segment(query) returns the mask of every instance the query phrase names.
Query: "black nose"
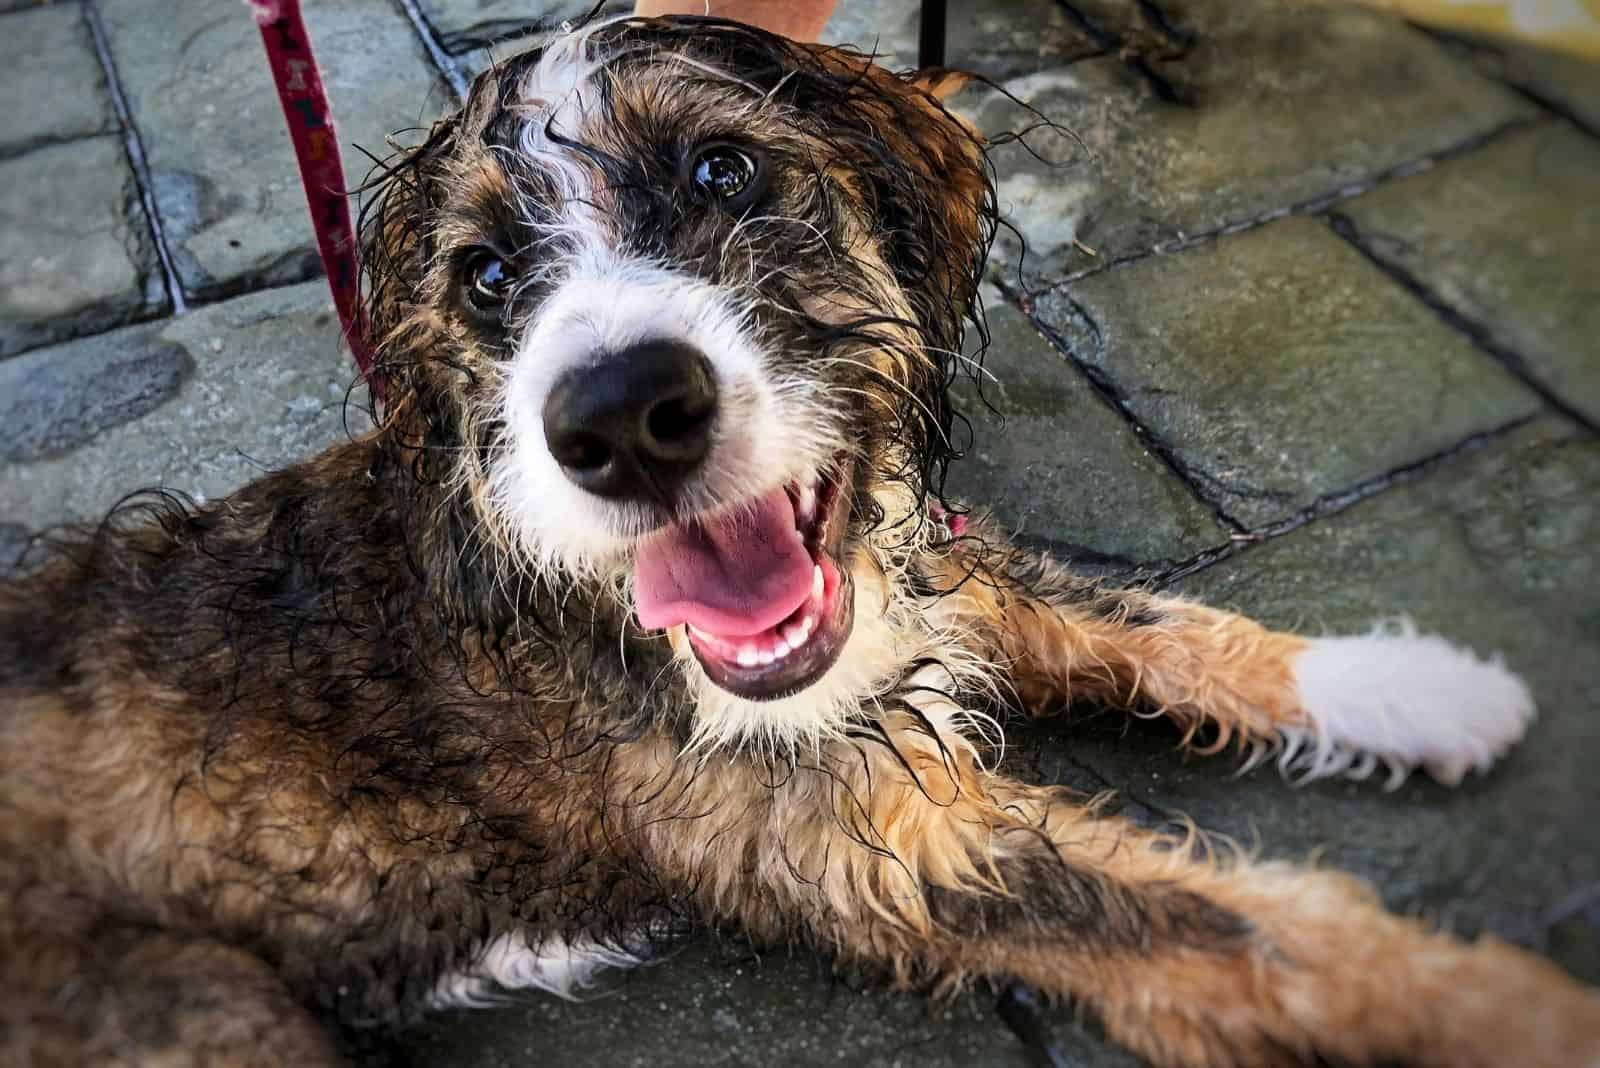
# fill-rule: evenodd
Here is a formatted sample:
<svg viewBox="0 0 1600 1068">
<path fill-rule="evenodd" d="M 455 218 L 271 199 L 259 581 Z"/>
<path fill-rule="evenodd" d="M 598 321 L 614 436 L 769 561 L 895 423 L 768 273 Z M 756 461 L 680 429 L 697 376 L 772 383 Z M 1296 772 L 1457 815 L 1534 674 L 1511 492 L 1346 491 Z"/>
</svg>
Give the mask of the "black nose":
<svg viewBox="0 0 1600 1068">
<path fill-rule="evenodd" d="M 708 453 L 718 397 L 709 362 L 698 350 L 680 342 L 654 339 L 608 355 L 597 364 L 569 371 L 557 380 L 543 407 L 544 430 L 550 450 L 572 482 L 601 497 L 665 502 Z"/>
</svg>

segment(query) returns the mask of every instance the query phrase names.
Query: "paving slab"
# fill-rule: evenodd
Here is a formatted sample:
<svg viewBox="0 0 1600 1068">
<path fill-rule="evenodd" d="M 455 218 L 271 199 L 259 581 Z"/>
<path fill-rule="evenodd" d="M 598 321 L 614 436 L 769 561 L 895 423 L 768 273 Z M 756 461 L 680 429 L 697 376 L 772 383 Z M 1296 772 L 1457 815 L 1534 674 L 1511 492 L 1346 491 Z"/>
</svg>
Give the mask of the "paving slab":
<svg viewBox="0 0 1600 1068">
<path fill-rule="evenodd" d="M 137 331 L 108 338 L 37 349 L 0 364 L 0 425 L 7 429 L 0 443 L 0 463 L 20 463 L 66 452 L 107 428 L 140 417 L 174 394 L 192 365 L 181 346 L 159 340 L 153 331 Z"/>
<path fill-rule="evenodd" d="M 1292 205 L 1331 195 L 1534 114 L 1530 104 L 1444 53 L 1436 43 L 1391 17 L 1348 7 L 1297 6 L 1274 0 L 1229 0 L 1179 8 L 1196 36 L 1182 56 L 1151 67 L 1182 99 L 1164 99 L 1121 58 L 1092 60 L 1011 80 L 1004 87 L 1066 130 L 1035 129 L 1023 145 L 1004 144 L 993 151 L 1001 210 L 1028 237 L 1028 256 L 1022 279 L 1036 289 L 1068 273 L 1274 214 Z M 995 91 L 969 90 L 958 98 L 959 107 L 990 136 L 1034 126 L 1038 120 Z M 1003 231 L 996 245 L 997 263 L 1014 276 L 1019 250 L 1015 237 Z"/>
<path fill-rule="evenodd" d="M 1317 219 L 1295 217 L 1197 246 L 1177 255 L 1148 258 L 1050 291 L 1036 300 L 1034 314 L 1093 374 L 1098 375 L 1212 500 L 1247 527 L 1255 528 L 1286 518 L 1324 497 L 1446 449 L 1473 434 L 1499 427 L 1535 412 L 1538 400 L 1499 365 L 1407 293 Z"/>
<path fill-rule="evenodd" d="M 156 199 L 184 288 L 192 297 L 209 299 L 260 286 L 303 280 L 320 270 L 294 159 L 255 25 L 242 8 L 209 0 L 103 0 L 100 8 L 124 91 L 146 151 Z M 388 0 L 345 0 L 304 6 L 324 80 L 335 109 L 347 180 L 354 185 L 369 171 L 370 163 L 354 144 L 383 157 L 388 133 L 432 121 L 451 102 L 424 54 L 412 28 Z"/>
<path fill-rule="evenodd" d="M 1529 374 L 1594 420 L 1600 421 L 1600 180 L 1600 142 L 1561 122 L 1551 122 L 1500 140 L 1471 155 L 1381 187 L 1337 208 L 1363 246 L 1415 278 L 1446 304 L 1483 328 L 1497 344 L 1519 357 Z"/>
<path fill-rule="evenodd" d="M 946 27 L 946 65 L 1001 81 L 1028 72 L 1059 66 L 1106 52 L 1106 47 L 1061 5 L 1030 0 L 985 0 L 952 8 Z M 910 68 L 918 65 L 918 40 L 921 5 L 919 0 L 885 0 L 877 3 L 840 3 L 819 38 L 825 43 L 847 44 L 878 55 L 880 63 L 891 68 Z"/>
<path fill-rule="evenodd" d="M 166 301 L 146 221 L 119 136 L 101 136 L 39 148 L 0 163 L 0 358 L 27 348 L 130 321 L 162 310 Z"/>
<path fill-rule="evenodd" d="M 65 369 L 53 376 L 71 390 L 48 407 L 8 397 L 0 410 L 26 451 L 0 461 L 0 520 L 32 532 L 60 522 L 93 519 L 132 490 L 157 486 L 176 489 L 202 500 L 224 494 L 263 472 L 307 457 L 346 436 L 345 394 L 355 372 L 347 354 L 339 348 L 339 327 L 324 285 L 319 281 L 237 298 L 165 322 L 140 325 L 68 343 L 38 356 Z M 349 426 L 356 431 L 366 426 L 358 412 L 349 411 Z M 93 381 L 96 366 L 110 371 L 106 381 Z"/>
<path fill-rule="evenodd" d="M 563 22 L 580 20 L 596 7 L 596 0 L 418 0 L 418 6 L 428 24 L 448 51 L 461 52 L 508 36 L 545 33 L 558 29 Z M 625 0 L 607 0 L 601 14 L 623 13 L 632 10 L 632 3 Z"/>
<path fill-rule="evenodd" d="M 57 0 L 0 0 L 0 12 L 22 11 L 34 8 L 54 5 Z M 59 3 L 60 7 L 77 6 L 67 2 Z"/>
<path fill-rule="evenodd" d="M 31 147 L 117 131 L 116 118 L 88 28 L 77 5 L 62 5 L 19 11 L 0 25 L 0 67 L 8 84 L 22 90 L 9 106 L 0 110 L 0 154 L 11 155 Z"/>
<path fill-rule="evenodd" d="M 761 1064 L 847 1068 L 1031 1068 L 1041 1063 L 1000 1021 L 986 992 L 940 1002 L 832 980 L 819 960 L 806 953 L 754 955 L 736 945 L 701 938 L 670 959 L 617 981 L 609 993 L 577 1004 L 542 995 L 529 997 L 523 1007 L 495 1012 L 474 1011 L 447 1015 L 402 1040 L 384 1062 L 403 1068 L 511 1068 L 532 1063 L 613 1068 L 693 1068 Z M 1142 1061 L 1098 1038 L 1064 1012 L 1054 1012 L 1051 1023 L 1058 1050 L 1073 1068 L 1138 1068 Z"/>
<path fill-rule="evenodd" d="M 1504 39 L 1465 34 L 1439 34 L 1441 41 L 1487 75 L 1522 89 L 1585 124 L 1591 132 L 1600 131 L 1600 64 L 1565 52 L 1554 51 Z"/>
<path fill-rule="evenodd" d="M 966 458 L 952 466 L 947 489 L 953 499 L 991 509 L 1001 522 L 1032 544 L 1047 546 L 1058 555 L 1111 565 L 1163 565 L 1228 542 L 1227 533 L 1210 510 L 1137 438 L 1127 421 L 1096 394 L 1085 375 L 1044 338 L 1021 311 L 991 292 L 986 313 L 992 338 L 980 384 L 964 378 L 956 396 L 972 427 Z"/>
</svg>

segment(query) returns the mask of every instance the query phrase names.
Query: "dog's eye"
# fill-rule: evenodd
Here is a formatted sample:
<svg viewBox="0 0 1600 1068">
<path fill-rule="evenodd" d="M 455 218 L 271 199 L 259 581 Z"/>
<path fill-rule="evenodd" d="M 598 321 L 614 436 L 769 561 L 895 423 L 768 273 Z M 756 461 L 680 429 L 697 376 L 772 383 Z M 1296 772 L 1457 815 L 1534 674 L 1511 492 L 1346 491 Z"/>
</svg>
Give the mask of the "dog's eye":
<svg viewBox="0 0 1600 1068">
<path fill-rule="evenodd" d="M 710 202 L 719 202 L 732 207 L 741 207 L 753 200 L 760 188 L 758 163 L 751 155 L 733 146 L 725 144 L 712 144 L 699 148 L 689 160 L 688 181 L 692 191 L 698 196 Z"/>
<path fill-rule="evenodd" d="M 516 274 L 512 266 L 503 258 L 491 250 L 480 249 L 469 256 L 465 264 L 464 275 L 468 288 L 468 299 L 478 310 L 492 310 L 503 304 L 516 280 Z"/>
</svg>

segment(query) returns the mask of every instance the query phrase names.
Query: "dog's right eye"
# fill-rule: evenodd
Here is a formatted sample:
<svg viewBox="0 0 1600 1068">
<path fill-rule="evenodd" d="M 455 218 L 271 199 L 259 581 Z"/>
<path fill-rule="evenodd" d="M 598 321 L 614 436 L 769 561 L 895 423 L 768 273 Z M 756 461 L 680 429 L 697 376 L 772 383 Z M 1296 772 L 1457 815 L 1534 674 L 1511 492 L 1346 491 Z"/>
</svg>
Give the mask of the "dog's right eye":
<svg viewBox="0 0 1600 1068">
<path fill-rule="evenodd" d="M 488 249 L 481 249 L 472 253 L 465 262 L 464 273 L 469 301 L 480 311 L 494 311 L 504 304 L 516 280 L 516 273 L 510 264 L 498 254 Z"/>
</svg>

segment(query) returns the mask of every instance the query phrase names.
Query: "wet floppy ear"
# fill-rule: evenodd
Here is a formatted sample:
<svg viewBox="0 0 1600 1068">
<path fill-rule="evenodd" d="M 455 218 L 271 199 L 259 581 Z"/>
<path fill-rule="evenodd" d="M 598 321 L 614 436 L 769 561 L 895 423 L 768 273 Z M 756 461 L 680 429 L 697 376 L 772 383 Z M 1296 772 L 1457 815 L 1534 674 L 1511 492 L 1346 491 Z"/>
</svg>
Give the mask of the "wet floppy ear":
<svg viewBox="0 0 1600 1068">
<path fill-rule="evenodd" d="M 953 96 L 971 82 L 973 76 L 965 72 L 943 68 L 925 68 L 906 75 L 905 79 L 912 87 L 920 90 L 942 103 Z"/>
<path fill-rule="evenodd" d="M 417 300 L 432 244 L 432 229 L 442 195 L 441 180 L 456 143 L 458 126 L 453 118 L 435 122 L 423 144 L 402 151 L 376 166 L 359 191 L 362 198 L 358 237 L 367 319 L 373 340 L 382 350 Z"/>
<path fill-rule="evenodd" d="M 994 193 L 980 133 L 974 125 L 948 107 L 946 101 L 972 80 L 969 74 L 944 69 L 929 69 L 905 75 L 887 75 L 899 84 L 898 117 L 886 142 L 905 167 L 890 176 L 891 184 L 880 193 L 880 204 L 898 204 L 896 225 L 888 230 L 898 235 L 890 256 L 911 267 L 925 307 L 924 322 L 940 344 L 951 348 L 959 338 L 961 319 L 976 296 L 977 282 L 994 228 Z"/>
</svg>

